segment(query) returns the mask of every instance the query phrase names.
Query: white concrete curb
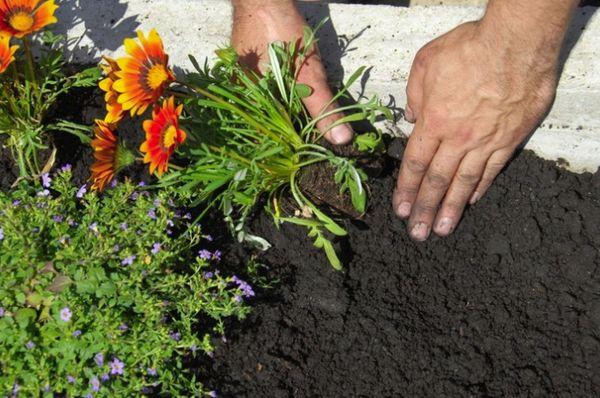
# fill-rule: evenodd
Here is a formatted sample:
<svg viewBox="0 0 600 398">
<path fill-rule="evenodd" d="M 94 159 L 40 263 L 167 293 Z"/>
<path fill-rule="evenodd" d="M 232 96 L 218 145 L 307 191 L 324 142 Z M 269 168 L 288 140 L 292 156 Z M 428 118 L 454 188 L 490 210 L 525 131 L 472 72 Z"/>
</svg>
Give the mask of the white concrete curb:
<svg viewBox="0 0 600 398">
<path fill-rule="evenodd" d="M 312 23 L 328 16 L 331 20 L 321 32 L 321 48 L 331 79 L 336 80 L 348 75 L 362 65 L 373 66 L 364 91 L 366 95 L 376 94 L 385 102 L 401 108 L 405 105 L 405 86 L 413 57 L 421 46 L 460 23 L 478 18 L 484 12 L 482 7 L 433 6 L 429 7 L 404 7 L 313 3 L 305 3 L 301 8 Z M 97 60 L 101 54 L 122 54 L 121 45 L 123 38 L 132 36 L 136 29 L 148 30 L 155 27 L 159 30 L 174 65 L 187 69 L 191 68 L 187 55 L 192 52 L 198 59 L 212 58 L 215 47 L 228 43 L 231 26 L 231 8 L 228 0 L 75 0 L 62 3 L 57 30 L 75 40 L 71 45 L 73 59 L 82 63 Z M 544 158 L 566 160 L 573 171 L 595 171 L 600 165 L 600 39 L 600 13 L 594 13 L 597 8 L 587 7 L 578 12 L 567 42 L 571 52 L 565 64 L 553 110 L 526 145 Z M 410 133 L 410 125 L 402 121 L 385 127 L 393 133 Z"/>
</svg>

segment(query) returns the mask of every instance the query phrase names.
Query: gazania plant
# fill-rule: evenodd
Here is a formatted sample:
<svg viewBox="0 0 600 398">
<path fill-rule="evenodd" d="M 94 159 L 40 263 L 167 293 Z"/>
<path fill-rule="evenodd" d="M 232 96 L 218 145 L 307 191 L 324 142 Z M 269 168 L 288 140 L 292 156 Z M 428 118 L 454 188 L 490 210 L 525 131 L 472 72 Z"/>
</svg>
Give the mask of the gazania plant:
<svg viewBox="0 0 600 398">
<path fill-rule="evenodd" d="M 49 121 L 49 115 L 55 107 L 60 96 L 67 94 L 72 88 L 93 86 L 99 77 L 98 68 L 92 68 L 70 76 L 64 73 L 65 65 L 60 44 L 62 38 L 42 29 L 58 21 L 54 14 L 58 7 L 53 0 L 0 0 L 0 143 L 9 149 L 17 165 L 20 179 L 38 176 L 51 167 L 54 159 L 50 132 L 54 130 L 71 132 L 86 140 L 87 127 L 60 120 Z M 32 54 L 32 48 L 34 44 L 40 47 L 40 56 L 36 63 Z M 41 154 L 45 149 L 48 153 L 45 157 Z"/>
<path fill-rule="evenodd" d="M 205 212 L 216 207 L 220 210 L 238 239 L 269 247 L 265 240 L 248 232 L 246 222 L 251 212 L 261 204 L 277 224 L 288 222 L 306 227 L 316 246 L 323 249 L 332 265 L 339 269 L 341 265 L 330 236 L 345 236 L 346 232 L 332 214 L 341 213 L 359 216 L 365 211 L 367 198 L 366 175 L 357 165 L 357 159 L 341 156 L 332 148 L 324 144 L 323 133 L 316 128 L 317 122 L 336 113 L 346 113 L 329 128 L 345 123 L 367 121 L 374 122 L 377 117 L 391 117 L 389 112 L 375 97 L 366 102 L 343 106 L 335 110 L 325 111 L 317 118 L 311 118 L 301 100 L 313 93 L 311 87 L 297 83 L 299 67 L 316 43 L 315 32 L 307 30 L 301 43 L 274 43 L 269 46 L 270 69 L 261 75 L 242 66 L 234 49 L 224 48 L 217 51 L 218 60 L 211 69 L 206 62 L 203 68 L 190 56 L 196 71 L 176 79 L 168 64 L 168 58 L 158 35 L 153 30 L 147 38 L 139 32 L 137 42 L 125 40 L 127 56 L 117 60 L 106 59 L 107 75 L 101 86 L 106 93 L 107 111 L 106 122 L 120 119 L 127 110 L 131 116 L 140 115 L 150 106 L 154 107 L 151 118 L 142 124 L 147 137 L 140 149 L 152 172 L 161 176 L 160 186 L 177 186 L 179 192 L 196 199 L 194 204 L 204 206 Z M 358 136 L 354 152 L 373 152 L 381 143 L 379 131 Z M 348 88 L 363 74 L 361 69 L 355 72 L 326 107 L 348 94 Z M 179 147 L 180 166 L 169 165 L 171 158 Z M 95 171 L 93 177 L 97 182 L 103 176 Z"/>
</svg>

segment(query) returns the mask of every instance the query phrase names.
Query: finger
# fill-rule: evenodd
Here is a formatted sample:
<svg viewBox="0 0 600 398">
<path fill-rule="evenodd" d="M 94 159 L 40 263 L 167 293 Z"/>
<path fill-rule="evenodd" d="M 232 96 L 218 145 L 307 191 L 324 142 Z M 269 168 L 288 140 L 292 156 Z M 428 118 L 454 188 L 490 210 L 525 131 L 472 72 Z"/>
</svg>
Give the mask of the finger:
<svg viewBox="0 0 600 398">
<path fill-rule="evenodd" d="M 402 218 L 406 218 L 410 216 L 413 203 L 416 197 L 423 178 L 435 153 L 439 146 L 439 140 L 430 137 L 422 133 L 422 129 L 421 124 L 417 124 L 413 130 L 404 153 L 393 197 L 393 207 L 398 217 Z"/>
<path fill-rule="evenodd" d="M 339 106 L 335 102 L 327 106 L 331 102 L 333 95 L 329 87 L 325 71 L 318 54 L 314 54 L 305 61 L 302 66 L 298 77 L 298 81 L 309 86 L 313 89 L 313 93 L 308 97 L 304 98 L 303 102 L 309 113 L 313 118 L 317 118 L 321 115 L 335 110 Z M 337 112 L 317 122 L 317 127 L 329 142 L 335 145 L 341 145 L 349 143 L 353 137 L 353 131 L 349 124 L 344 123 L 336 126 L 335 123 L 344 116 L 342 112 Z"/>
<path fill-rule="evenodd" d="M 442 143 L 433 158 L 422 181 L 417 197 L 414 203 L 408 225 L 410 235 L 414 240 L 423 241 L 427 239 L 430 233 L 432 225 L 438 211 L 440 205 L 450 185 L 458 167 L 464 155 L 463 151 L 457 151 L 456 147 L 450 144 Z"/>
<path fill-rule="evenodd" d="M 496 151 L 492 154 L 487 162 L 483 175 L 478 185 L 470 198 L 469 203 L 472 205 L 476 203 L 488 190 L 494 180 L 502 170 L 511 158 L 514 152 L 514 149 L 502 149 Z"/>
<path fill-rule="evenodd" d="M 416 56 L 411 67 L 406 90 L 407 100 L 407 104 L 405 108 L 405 113 L 404 115 L 406 120 L 411 123 L 415 123 L 420 112 L 421 108 L 423 95 L 422 86 L 425 70 L 423 67 L 423 51 L 420 51 Z"/>
<path fill-rule="evenodd" d="M 465 207 L 477 186 L 485 169 L 487 161 L 490 156 L 489 152 L 473 151 L 467 154 L 461 162 L 443 201 L 442 206 L 439 211 L 434 224 L 434 232 L 440 236 L 447 236 L 453 232 L 462 216 Z"/>
</svg>

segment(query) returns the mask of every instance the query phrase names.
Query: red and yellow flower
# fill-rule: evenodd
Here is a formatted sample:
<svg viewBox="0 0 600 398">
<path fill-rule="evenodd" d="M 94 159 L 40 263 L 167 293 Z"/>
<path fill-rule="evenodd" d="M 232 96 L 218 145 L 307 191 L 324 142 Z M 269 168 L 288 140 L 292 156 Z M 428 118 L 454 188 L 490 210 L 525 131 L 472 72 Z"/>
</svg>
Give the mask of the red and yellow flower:
<svg viewBox="0 0 600 398">
<path fill-rule="evenodd" d="M 146 38 L 142 32 L 138 30 L 138 37 L 139 43 L 133 39 L 125 39 L 124 43 L 126 51 L 129 56 L 118 59 L 117 63 L 120 70 L 115 72 L 118 78 L 112 86 L 115 91 L 119 93 L 118 102 L 125 111 L 130 111 L 131 115 L 141 115 L 151 105 L 156 103 L 163 94 L 167 86 L 175 80 L 174 74 L 168 66 L 168 56 L 164 51 L 163 44 L 157 32 L 153 29 Z"/>
<path fill-rule="evenodd" d="M 91 143 L 94 152 L 93 154 L 95 161 L 91 168 L 92 189 L 103 191 L 106 186 L 115 176 L 121 170 L 134 162 L 134 157 L 132 153 L 125 148 L 119 145 L 117 137 L 114 131 L 114 125 L 111 125 L 101 120 L 96 120 L 96 124 L 94 128 L 94 138 Z"/>
<path fill-rule="evenodd" d="M 10 46 L 10 36 L 6 35 L 0 34 L 0 73 L 3 73 L 8 67 L 15 59 L 14 55 L 16 51 L 19 47 L 18 45 Z"/>
<path fill-rule="evenodd" d="M 40 0 L 0 0 L 0 32 L 19 38 L 27 35 L 39 30 L 48 25 L 58 21 L 54 14 L 58 7 L 55 3 L 55 0 L 49 0 L 45 1 L 38 7 Z"/>
<path fill-rule="evenodd" d="M 105 92 L 104 98 L 106 103 L 106 108 L 107 112 L 104 121 L 109 124 L 117 124 L 123 117 L 123 113 L 124 113 L 122 105 L 118 101 L 119 93 L 115 91 L 113 87 L 114 83 L 118 78 L 116 72 L 120 71 L 117 61 L 108 57 L 103 57 L 107 64 L 102 64 L 100 65 L 106 76 L 99 84 L 99 88 Z"/>
<path fill-rule="evenodd" d="M 146 141 L 140 146 L 140 151 L 145 153 L 144 163 L 150 163 L 150 173 L 153 174 L 155 169 L 160 177 L 168 168 L 168 162 L 175 149 L 185 141 L 187 133 L 179 128 L 179 118 L 183 109 L 183 105 L 175 106 L 174 96 L 164 101 L 162 105 L 154 108 L 152 120 L 144 120 L 143 127 L 146 134 Z"/>
</svg>

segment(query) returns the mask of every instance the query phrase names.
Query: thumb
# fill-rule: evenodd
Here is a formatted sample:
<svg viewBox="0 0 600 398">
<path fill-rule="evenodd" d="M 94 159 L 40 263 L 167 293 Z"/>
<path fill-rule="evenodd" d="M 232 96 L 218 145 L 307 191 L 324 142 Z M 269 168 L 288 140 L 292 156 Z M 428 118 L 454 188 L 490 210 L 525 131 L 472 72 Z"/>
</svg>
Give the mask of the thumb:
<svg viewBox="0 0 600 398">
<path fill-rule="evenodd" d="M 298 77 L 299 82 L 307 85 L 313 89 L 313 93 L 308 97 L 304 98 L 303 102 L 309 113 L 313 118 L 317 118 L 323 114 L 335 110 L 339 106 L 335 102 L 326 107 L 333 97 L 331 90 L 328 85 L 325 70 L 317 54 L 307 58 L 301 68 Z M 323 133 L 325 138 L 334 145 L 341 145 L 349 143 L 353 137 L 353 131 L 349 124 L 346 123 L 332 127 L 336 122 L 344 116 L 342 112 L 338 112 L 320 120 L 317 123 L 317 128 Z"/>
</svg>

